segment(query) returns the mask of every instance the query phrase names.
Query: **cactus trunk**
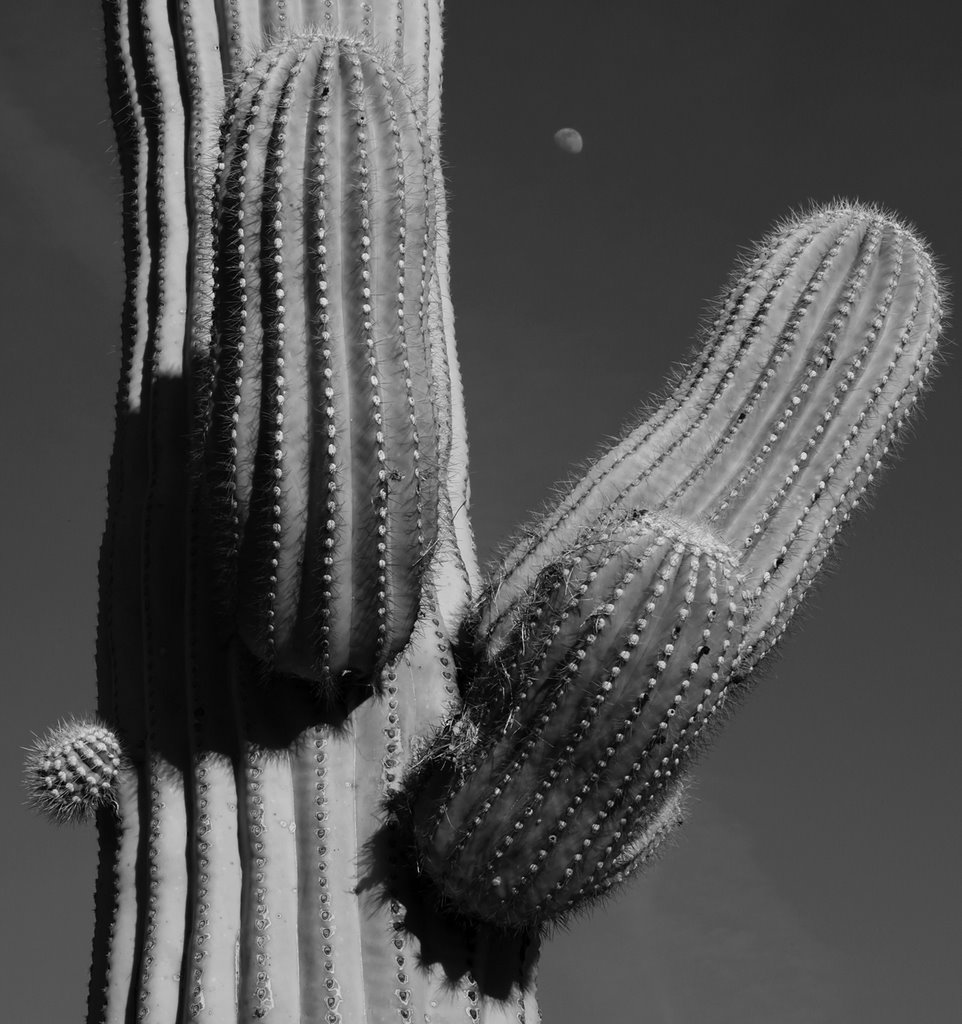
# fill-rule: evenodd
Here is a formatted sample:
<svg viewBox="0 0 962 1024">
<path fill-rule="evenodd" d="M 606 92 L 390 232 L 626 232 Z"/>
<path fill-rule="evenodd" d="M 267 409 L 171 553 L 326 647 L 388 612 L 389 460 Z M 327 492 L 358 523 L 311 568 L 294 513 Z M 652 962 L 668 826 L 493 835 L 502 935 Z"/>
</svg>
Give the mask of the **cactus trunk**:
<svg viewBox="0 0 962 1024">
<path fill-rule="evenodd" d="M 457 697 L 448 638 L 468 600 L 475 563 L 466 516 L 466 449 L 448 290 L 443 195 L 436 144 L 440 91 L 441 3 L 157 2 L 106 4 L 110 90 L 124 173 L 127 283 L 122 369 L 101 573 L 98 655 L 100 714 L 120 734 L 128 761 L 116 788 L 117 810 L 100 811 L 101 859 L 88 1021 L 226 1021 L 537 1020 L 532 981 L 536 941 L 438 917 L 406 860 L 381 805 L 399 782 L 414 744 Z"/>
</svg>

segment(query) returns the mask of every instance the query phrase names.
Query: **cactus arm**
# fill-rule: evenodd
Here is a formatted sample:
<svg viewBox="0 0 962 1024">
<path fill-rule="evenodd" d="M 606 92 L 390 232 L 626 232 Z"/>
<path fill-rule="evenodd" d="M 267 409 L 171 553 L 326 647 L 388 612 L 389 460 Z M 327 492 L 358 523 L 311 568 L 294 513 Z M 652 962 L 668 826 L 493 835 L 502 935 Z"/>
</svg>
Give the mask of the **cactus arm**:
<svg viewBox="0 0 962 1024">
<path fill-rule="evenodd" d="M 750 639 L 756 647 L 755 661 L 778 640 L 792 616 L 779 607 L 786 601 L 794 611 L 837 536 L 873 479 L 915 402 L 934 361 L 941 322 L 938 283 L 928 255 L 915 237 L 898 224 L 880 223 L 881 249 L 860 303 L 847 296 L 833 318 L 829 336 L 835 349 L 824 356 L 845 370 L 823 386 L 822 401 L 813 387 L 811 402 L 790 403 L 794 416 L 783 440 L 778 425 L 789 421 L 788 406 L 774 423 L 765 444 L 782 450 L 782 461 L 762 476 L 748 472 L 729 476 L 727 492 L 719 493 L 711 505 L 711 518 L 746 550 L 742 560 L 756 577 L 758 605 Z M 819 368 L 819 355 L 808 372 L 811 377 Z M 732 513 L 736 496 L 738 513 Z"/>
<path fill-rule="evenodd" d="M 825 457 L 834 458 L 837 426 L 862 414 L 865 395 L 880 386 L 883 393 L 863 413 L 871 419 L 910 403 L 927 371 L 939 329 L 937 286 L 924 246 L 896 222 L 867 207 L 829 207 L 790 222 L 762 243 L 723 301 L 708 338 L 675 391 L 655 413 L 600 459 L 543 520 L 531 526 L 504 559 L 486 600 L 483 627 L 494 641 L 510 630 L 514 605 L 536 574 L 608 506 L 666 508 L 695 519 L 709 517 L 733 543 L 747 546 L 744 567 L 748 574 L 771 572 L 807 489 L 817 488 Z M 802 564 L 811 530 L 819 530 L 822 545 L 834 529 L 817 518 L 830 495 L 844 492 L 842 470 L 832 470 L 834 485 L 806 515 L 805 527 L 792 546 Z M 867 303 L 879 306 L 881 341 L 874 346 L 875 355 L 863 364 L 857 352 L 865 343 Z M 776 495 L 801 454 L 803 467 L 794 499 Z M 831 408 L 832 425 L 805 441 L 800 435 L 807 429 L 813 432 Z M 756 544 L 755 518 L 767 514 L 764 544 Z M 895 369 L 888 370 L 902 326 L 907 331 Z M 892 261 L 899 245 L 907 252 L 897 271 Z M 850 441 L 840 462 L 848 467 L 854 454 Z M 842 349 L 832 353 L 831 333 L 842 339 Z M 891 380 L 909 381 L 904 397 Z M 863 417 L 856 433 L 868 443 Z M 781 508 L 776 530 L 771 510 Z M 914 303 L 920 304 L 914 319 L 907 320 Z M 746 450 L 752 463 L 746 469 L 743 460 Z M 732 490 L 726 505 L 721 490 Z M 833 406 L 837 394 L 849 397 Z M 767 614 L 761 602 L 755 615 Z"/>
<path fill-rule="evenodd" d="M 729 287 L 718 308 L 706 340 L 664 402 L 627 433 L 625 437 L 591 465 L 554 507 L 525 529 L 504 557 L 494 584 L 499 592 L 484 625 L 492 630 L 535 575 L 577 537 L 580 532 L 625 492 L 630 492 L 639 507 L 658 507 L 674 481 L 669 467 L 659 470 L 691 437 L 726 391 L 728 376 L 743 359 L 746 337 L 766 329 L 777 333 L 786 318 L 785 298 L 791 291 L 784 286 L 794 276 L 801 253 L 817 231 L 821 218 L 815 217 L 813 223 L 789 224 L 761 245 Z"/>
<path fill-rule="evenodd" d="M 215 543 L 226 537 L 227 605 L 236 603 L 241 633 L 251 650 L 278 670 L 316 679 L 329 688 L 346 673 L 371 674 L 400 651 L 412 629 L 437 529 L 438 424 L 430 386 L 432 331 L 427 309 L 434 251 L 430 152 L 409 94 L 394 72 L 350 42 L 320 44 L 309 36 L 293 45 L 283 43 L 233 115 L 241 128 L 225 149 L 221 235 L 217 244 L 218 303 L 212 353 L 217 367 L 208 437 Z M 310 169 L 307 195 L 303 187 L 304 165 Z"/>
<path fill-rule="evenodd" d="M 465 706 L 427 750 L 398 806 L 415 833 L 422 864 L 445 898 L 468 914 L 515 927 L 555 918 L 610 889 L 648 859 L 677 814 L 672 808 L 680 781 L 732 688 L 744 689 L 744 681 L 781 635 L 917 396 L 934 357 L 940 322 L 939 288 L 926 247 L 909 229 L 874 209 L 855 205 L 824 208 L 770 237 L 731 292 L 697 363 L 663 407 L 597 464 L 545 520 L 554 526 L 543 538 L 534 530 L 510 553 L 466 630 Z M 691 559 L 692 573 L 682 595 L 669 590 L 669 568 L 679 557 Z M 684 626 L 661 636 L 672 616 L 704 625 L 702 642 L 683 642 Z M 662 536 L 642 549 L 631 524 L 636 518 Z M 725 637 L 713 639 L 714 606 L 729 605 Z M 709 370 L 719 347 L 728 349 L 711 388 Z M 707 553 L 707 602 L 695 559 Z M 697 681 L 703 658 L 710 663 L 708 683 Z M 689 669 L 680 683 L 670 674 L 687 661 Z M 671 555 L 659 548 L 668 538 L 677 545 Z"/>
</svg>

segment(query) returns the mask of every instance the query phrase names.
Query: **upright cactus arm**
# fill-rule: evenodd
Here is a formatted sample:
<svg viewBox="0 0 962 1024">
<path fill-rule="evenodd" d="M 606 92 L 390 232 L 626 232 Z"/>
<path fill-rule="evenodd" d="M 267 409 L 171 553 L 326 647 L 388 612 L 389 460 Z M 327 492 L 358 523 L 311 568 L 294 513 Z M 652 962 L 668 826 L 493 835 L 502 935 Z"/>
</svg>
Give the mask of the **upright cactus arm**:
<svg viewBox="0 0 962 1024">
<path fill-rule="evenodd" d="M 214 275 L 217 289 L 211 357 L 215 379 L 206 439 L 212 543 L 221 546 L 225 614 L 261 659 L 277 670 L 335 687 L 348 674 L 367 679 L 406 646 L 417 619 L 421 593 L 437 537 L 439 428 L 431 375 L 434 325 L 429 304 L 435 261 L 432 153 L 423 124 L 405 82 L 382 58 L 343 38 L 306 35 L 268 48 L 239 86 L 224 154 Z"/>
</svg>

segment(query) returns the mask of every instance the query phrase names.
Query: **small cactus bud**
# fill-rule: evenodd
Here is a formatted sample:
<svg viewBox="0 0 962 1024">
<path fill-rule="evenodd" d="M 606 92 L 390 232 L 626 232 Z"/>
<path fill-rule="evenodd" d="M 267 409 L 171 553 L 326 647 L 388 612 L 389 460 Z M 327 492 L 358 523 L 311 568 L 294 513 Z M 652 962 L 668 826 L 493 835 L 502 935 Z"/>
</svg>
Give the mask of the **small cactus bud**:
<svg viewBox="0 0 962 1024">
<path fill-rule="evenodd" d="M 645 861 L 678 817 L 676 787 L 696 742 L 739 674 L 741 640 L 747 617 L 736 555 L 707 528 L 666 514 L 620 511 L 606 517 L 542 573 L 515 608 L 512 629 L 503 639 L 478 640 L 476 672 L 466 694 L 460 729 L 444 730 L 429 750 L 410 792 L 422 794 L 412 806 L 422 865 L 451 903 L 467 914 L 507 926 L 523 926 L 564 916 L 572 907 L 602 893 Z M 461 736 L 475 737 L 467 748 Z"/>
<path fill-rule="evenodd" d="M 25 783 L 31 805 L 57 823 L 85 821 L 100 807 L 115 804 L 115 783 L 122 761 L 120 743 L 111 729 L 94 721 L 78 720 L 60 724 L 35 741 L 25 760 Z"/>
</svg>

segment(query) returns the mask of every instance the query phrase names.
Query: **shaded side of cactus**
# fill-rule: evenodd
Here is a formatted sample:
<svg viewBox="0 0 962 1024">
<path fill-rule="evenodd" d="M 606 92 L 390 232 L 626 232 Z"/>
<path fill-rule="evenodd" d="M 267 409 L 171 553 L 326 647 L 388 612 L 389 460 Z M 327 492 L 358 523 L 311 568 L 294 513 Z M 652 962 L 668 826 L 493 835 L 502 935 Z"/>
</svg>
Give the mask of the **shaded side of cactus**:
<svg viewBox="0 0 962 1024">
<path fill-rule="evenodd" d="M 522 600 L 513 630 L 496 653 L 481 648 L 461 711 L 425 754 L 420 774 L 411 786 L 421 862 L 447 898 L 462 911 L 512 927 L 554 919 L 598 892 L 632 861 L 650 851 L 677 813 L 670 810 L 659 818 L 687 761 L 688 754 L 738 674 L 746 608 L 734 553 L 709 530 L 673 517 L 640 511 L 614 513 L 541 572 Z"/>
<path fill-rule="evenodd" d="M 418 617 L 421 593 L 437 538 L 439 453 L 437 415 L 431 377 L 435 327 L 428 302 L 434 269 L 433 166 L 426 131 L 405 81 L 375 51 L 347 39 L 314 35 L 288 41 L 266 50 L 238 85 L 223 153 L 216 247 L 212 359 L 214 384 L 206 442 L 210 537 L 220 556 L 226 612 L 251 650 L 275 670 L 335 685 L 346 675 L 367 679 L 407 645 Z"/>
</svg>

